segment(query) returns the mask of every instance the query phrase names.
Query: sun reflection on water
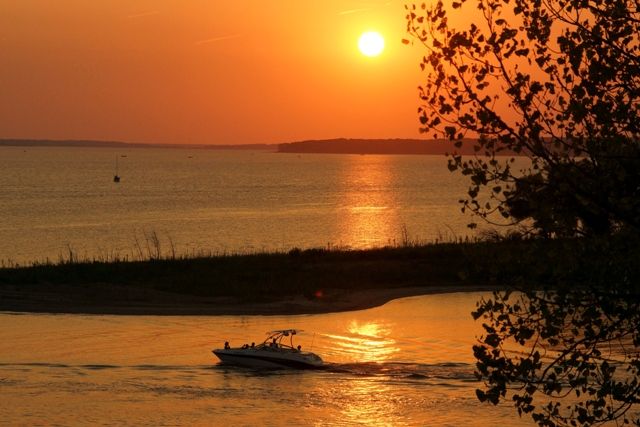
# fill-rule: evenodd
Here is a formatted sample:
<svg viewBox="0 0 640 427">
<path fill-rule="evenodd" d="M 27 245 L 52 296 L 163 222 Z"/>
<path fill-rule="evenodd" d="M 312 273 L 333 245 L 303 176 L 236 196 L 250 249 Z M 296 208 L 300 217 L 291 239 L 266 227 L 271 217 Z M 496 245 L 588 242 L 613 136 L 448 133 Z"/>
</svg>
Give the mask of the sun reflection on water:
<svg viewBox="0 0 640 427">
<path fill-rule="evenodd" d="M 348 388 L 344 389 L 343 402 L 344 404 L 341 409 L 342 419 L 350 423 L 356 423 L 360 425 L 383 426 L 390 426 L 405 425 L 402 421 L 402 405 L 395 399 L 387 398 L 393 394 L 390 385 L 377 381 L 372 381 L 368 379 L 351 380 Z"/>
<path fill-rule="evenodd" d="M 360 362 L 382 362 L 388 360 L 396 353 L 401 350 L 396 346 L 396 340 L 391 337 L 391 330 L 389 326 L 375 321 L 359 322 L 353 319 L 348 325 L 346 329 L 348 333 L 344 335 L 327 335 L 328 338 L 332 340 L 339 351 L 347 354 L 350 359 Z"/>
<path fill-rule="evenodd" d="M 392 168 L 391 159 L 387 156 L 351 156 L 346 164 L 341 181 L 344 186 L 341 191 L 341 205 L 344 210 L 338 221 L 341 232 L 341 241 L 349 242 L 356 247 L 382 246 L 392 244 L 394 239 L 400 235 L 400 222 L 395 193 L 393 189 L 396 178 Z"/>
</svg>

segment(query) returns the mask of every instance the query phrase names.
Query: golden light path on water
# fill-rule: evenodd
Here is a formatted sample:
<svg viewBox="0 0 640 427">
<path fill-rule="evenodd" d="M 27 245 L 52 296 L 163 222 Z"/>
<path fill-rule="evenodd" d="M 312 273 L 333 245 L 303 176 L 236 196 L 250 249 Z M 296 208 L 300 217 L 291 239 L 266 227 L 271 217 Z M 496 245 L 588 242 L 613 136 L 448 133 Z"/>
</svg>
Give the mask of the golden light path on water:
<svg viewBox="0 0 640 427">
<path fill-rule="evenodd" d="M 340 202 L 343 212 L 339 219 L 340 228 L 342 232 L 340 241 L 349 242 L 358 247 L 370 246 L 379 240 L 379 236 L 399 236 L 401 227 L 398 211 L 398 205 L 394 191 L 388 191 L 388 188 L 398 184 L 398 180 L 394 173 L 392 159 L 388 156 L 372 156 L 350 156 L 345 163 L 339 180 L 342 194 Z M 393 244 L 393 238 L 385 244 Z"/>
<path fill-rule="evenodd" d="M 357 380 L 352 382 L 348 390 L 348 396 L 347 401 L 353 402 L 345 407 L 342 412 L 344 419 L 360 422 L 364 425 L 379 426 L 391 426 L 399 424 L 397 418 L 387 414 L 396 414 L 400 411 L 394 399 L 380 399 L 379 396 L 387 394 L 391 391 L 389 385 L 385 384 L 376 384 L 374 385 L 367 381 L 359 381 Z"/>
<path fill-rule="evenodd" d="M 351 335 L 341 335 L 327 334 L 326 337 L 334 342 L 336 346 L 351 357 L 362 362 L 383 362 L 390 359 L 395 354 L 401 350 L 395 346 L 396 341 L 391 337 L 391 330 L 380 323 L 372 322 L 361 323 L 356 320 L 352 320 L 347 328 L 347 332 Z"/>
</svg>

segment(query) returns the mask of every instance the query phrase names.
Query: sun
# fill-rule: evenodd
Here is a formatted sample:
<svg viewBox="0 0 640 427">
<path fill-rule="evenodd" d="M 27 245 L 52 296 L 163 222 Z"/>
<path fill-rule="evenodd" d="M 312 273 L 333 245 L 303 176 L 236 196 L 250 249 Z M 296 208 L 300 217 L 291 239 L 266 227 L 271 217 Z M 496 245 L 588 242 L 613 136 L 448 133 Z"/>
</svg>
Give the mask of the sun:
<svg viewBox="0 0 640 427">
<path fill-rule="evenodd" d="M 368 31 L 361 35 L 358 41 L 358 47 L 362 54 L 369 57 L 374 57 L 380 55 L 384 49 L 384 39 L 380 33 L 373 31 Z"/>
</svg>

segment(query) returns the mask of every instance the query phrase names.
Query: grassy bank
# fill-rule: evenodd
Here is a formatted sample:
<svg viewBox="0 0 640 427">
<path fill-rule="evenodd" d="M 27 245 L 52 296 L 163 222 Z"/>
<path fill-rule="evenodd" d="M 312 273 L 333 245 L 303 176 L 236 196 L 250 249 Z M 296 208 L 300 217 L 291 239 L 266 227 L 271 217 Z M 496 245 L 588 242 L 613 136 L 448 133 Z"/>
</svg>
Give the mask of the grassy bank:
<svg viewBox="0 0 640 427">
<path fill-rule="evenodd" d="M 637 280 L 640 261 L 638 240 L 617 237 L 599 241 L 571 240 L 511 240 L 423 245 L 362 250 L 293 250 L 286 253 L 272 253 L 207 257 L 155 259 L 132 262 L 68 262 L 27 267 L 0 269 L 0 310 L 21 311 L 98 312 L 149 312 L 143 308 L 152 306 L 179 307 L 199 306 L 202 313 L 207 312 L 206 308 L 229 304 L 266 304 L 298 297 L 308 301 L 320 303 L 329 310 L 349 293 L 409 288 L 432 289 L 454 288 L 458 290 L 515 286 L 527 287 L 569 284 L 577 286 L 622 275 L 628 280 Z"/>
</svg>

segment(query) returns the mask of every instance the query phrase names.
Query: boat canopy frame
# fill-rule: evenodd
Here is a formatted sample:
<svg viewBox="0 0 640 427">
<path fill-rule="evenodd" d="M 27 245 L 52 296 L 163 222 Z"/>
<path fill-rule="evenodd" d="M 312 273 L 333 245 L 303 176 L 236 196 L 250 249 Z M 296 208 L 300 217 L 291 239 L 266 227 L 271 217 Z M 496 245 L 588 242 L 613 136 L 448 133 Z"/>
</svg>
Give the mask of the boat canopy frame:
<svg viewBox="0 0 640 427">
<path fill-rule="evenodd" d="M 264 347 L 268 347 L 274 343 L 281 348 L 289 348 L 293 350 L 297 350 L 293 343 L 293 336 L 298 334 L 304 331 L 297 329 L 287 329 L 283 330 L 276 330 L 267 332 L 267 337 L 264 342 L 259 346 Z M 289 337 L 290 339 L 289 344 L 284 343 L 282 342 L 285 337 Z"/>
</svg>

